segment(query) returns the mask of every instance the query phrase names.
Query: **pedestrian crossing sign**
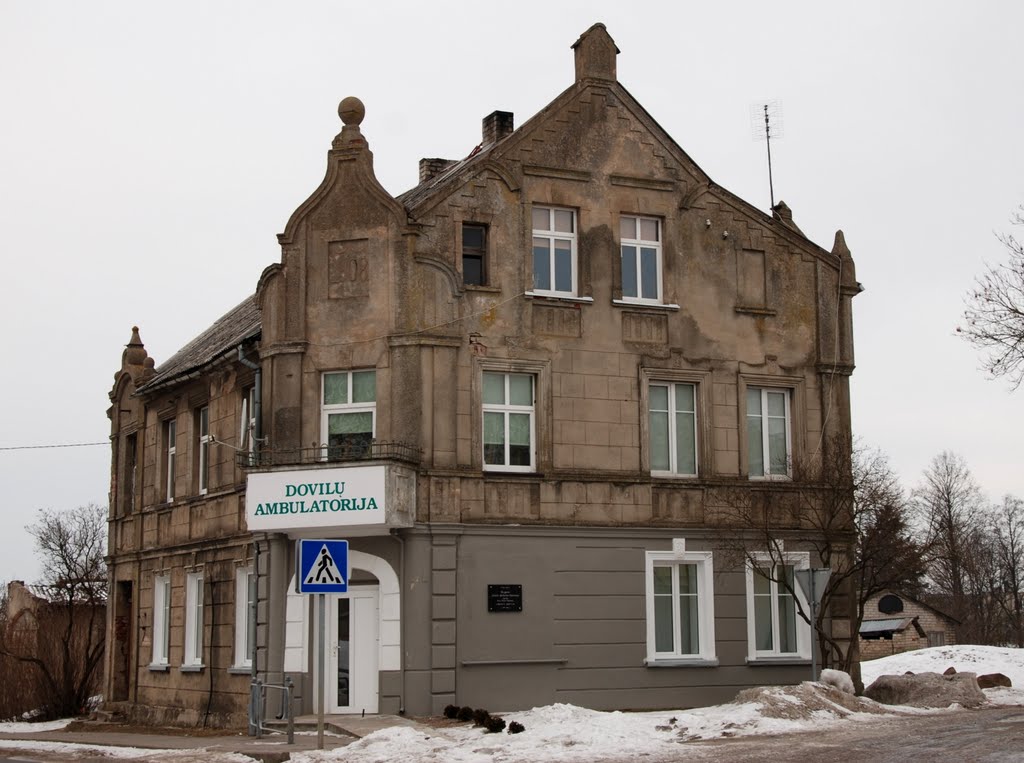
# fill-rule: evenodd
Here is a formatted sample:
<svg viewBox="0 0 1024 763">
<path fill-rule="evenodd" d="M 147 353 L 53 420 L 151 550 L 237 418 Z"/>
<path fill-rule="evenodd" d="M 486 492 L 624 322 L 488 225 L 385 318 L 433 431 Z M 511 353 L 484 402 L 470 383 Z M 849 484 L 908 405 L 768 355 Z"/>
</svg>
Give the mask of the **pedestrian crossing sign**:
<svg viewBox="0 0 1024 763">
<path fill-rule="evenodd" d="M 348 540 L 303 539 L 298 541 L 296 551 L 297 566 L 296 583 L 296 592 L 300 594 L 331 594 L 346 593 L 348 589 Z"/>
</svg>

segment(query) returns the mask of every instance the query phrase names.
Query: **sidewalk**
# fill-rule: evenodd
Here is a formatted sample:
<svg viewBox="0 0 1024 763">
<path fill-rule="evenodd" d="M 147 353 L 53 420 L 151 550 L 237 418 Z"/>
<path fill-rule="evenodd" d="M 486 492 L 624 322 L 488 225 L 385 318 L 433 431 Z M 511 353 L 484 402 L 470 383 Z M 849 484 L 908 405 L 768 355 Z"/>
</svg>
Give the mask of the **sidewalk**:
<svg viewBox="0 0 1024 763">
<path fill-rule="evenodd" d="M 295 719 L 295 743 L 288 746 L 286 734 L 265 734 L 262 740 L 239 733 L 218 735 L 190 735 L 190 729 L 163 728 L 157 733 L 151 733 L 147 730 L 126 730 L 124 726 L 97 722 L 86 722 L 87 730 L 65 730 L 10 733 L 0 733 L 0 740 L 65 743 L 147 749 L 207 750 L 213 753 L 239 753 L 267 763 L 276 763 L 289 760 L 291 753 L 317 750 L 316 716 L 303 716 Z M 325 717 L 325 731 L 324 746 L 326 750 L 344 746 L 377 730 L 401 725 L 422 729 L 426 735 L 437 736 L 437 730 L 403 717 L 384 715 L 353 716 L 338 715 Z"/>
</svg>

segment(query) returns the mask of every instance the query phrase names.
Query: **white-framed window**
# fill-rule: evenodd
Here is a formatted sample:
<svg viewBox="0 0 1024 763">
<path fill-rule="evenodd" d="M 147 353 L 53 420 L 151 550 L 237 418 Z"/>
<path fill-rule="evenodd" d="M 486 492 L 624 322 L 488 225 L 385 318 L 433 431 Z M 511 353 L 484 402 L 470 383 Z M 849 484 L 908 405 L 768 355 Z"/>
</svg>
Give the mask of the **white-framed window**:
<svg viewBox="0 0 1024 763">
<path fill-rule="evenodd" d="M 488 470 L 530 472 L 536 469 L 535 442 L 535 397 L 536 375 L 528 373 L 512 373 L 484 370 L 482 374 L 483 468 Z"/>
<path fill-rule="evenodd" d="M 769 554 L 758 555 L 746 565 L 747 612 L 748 628 L 748 655 L 750 660 L 778 658 L 810 659 L 811 636 L 809 624 L 799 615 L 798 610 L 810 611 L 794 576 L 795 570 L 809 568 L 809 554 L 805 552 L 778 554 L 774 560 Z"/>
<path fill-rule="evenodd" d="M 151 667 L 161 668 L 167 666 L 169 661 L 169 645 L 170 611 L 171 594 L 170 579 L 169 575 L 156 575 L 153 581 L 152 641 L 152 648 Z"/>
<path fill-rule="evenodd" d="M 250 387 L 243 391 L 241 412 L 240 413 L 242 426 L 244 430 L 241 441 L 238 446 L 244 450 L 255 451 L 255 446 L 254 439 L 256 435 L 256 391 L 255 387 Z"/>
<path fill-rule="evenodd" d="M 198 463 L 199 494 L 207 494 L 209 487 L 210 455 L 210 414 L 208 406 L 202 406 L 197 413 L 197 441 Z"/>
<path fill-rule="evenodd" d="M 249 668 L 252 664 L 252 658 L 255 636 L 253 625 L 253 607 L 256 595 L 256 580 L 252 566 L 237 568 L 235 578 L 235 617 L 234 640 L 234 661 L 233 666 L 237 668 Z"/>
<path fill-rule="evenodd" d="M 201 667 L 203 654 L 203 607 L 204 575 L 199 572 L 187 573 L 186 580 L 184 653 L 182 667 Z"/>
<path fill-rule="evenodd" d="M 709 551 L 685 551 L 685 542 L 676 538 L 673 551 L 646 551 L 646 601 L 647 663 L 653 663 L 677 660 L 710 662 L 716 660 L 714 619 L 713 566 L 713 554 Z"/>
<path fill-rule="evenodd" d="M 575 296 L 577 292 L 577 230 L 576 211 L 568 209 L 540 206 L 534 206 L 532 210 L 533 262 L 533 293 L 554 296 Z"/>
<path fill-rule="evenodd" d="M 791 391 L 787 389 L 747 386 L 746 391 L 746 420 L 747 428 L 748 476 L 753 479 L 785 479 L 791 476 L 792 461 L 791 428 Z"/>
<path fill-rule="evenodd" d="M 650 466 L 651 473 L 674 476 L 696 476 L 698 472 L 697 384 L 691 383 L 651 382 L 648 387 Z"/>
<path fill-rule="evenodd" d="M 322 375 L 322 399 L 321 436 L 324 447 L 323 457 L 328 460 L 356 456 L 368 455 L 375 435 L 376 387 L 376 372 L 372 369 L 368 370 L 329 372 Z"/>
<path fill-rule="evenodd" d="M 622 289 L 622 301 L 655 304 L 662 304 L 662 250 L 661 221 L 655 218 L 625 215 L 620 217 L 620 238 Z"/>
<path fill-rule="evenodd" d="M 176 419 L 170 419 L 164 423 L 164 438 L 166 458 L 165 463 L 165 497 L 167 502 L 173 501 L 175 496 L 176 455 L 177 435 Z"/>
</svg>

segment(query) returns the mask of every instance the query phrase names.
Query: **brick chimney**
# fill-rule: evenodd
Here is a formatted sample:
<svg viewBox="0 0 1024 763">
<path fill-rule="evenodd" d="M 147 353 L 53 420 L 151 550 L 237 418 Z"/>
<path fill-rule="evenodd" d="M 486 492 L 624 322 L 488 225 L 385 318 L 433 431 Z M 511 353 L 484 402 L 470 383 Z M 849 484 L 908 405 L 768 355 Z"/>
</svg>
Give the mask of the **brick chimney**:
<svg viewBox="0 0 1024 763">
<path fill-rule="evenodd" d="M 419 181 L 421 184 L 430 180 L 440 175 L 453 165 L 458 161 L 440 158 L 422 158 L 419 162 Z"/>
<path fill-rule="evenodd" d="M 514 130 L 514 116 L 512 112 L 500 111 L 494 111 L 482 120 L 482 145 L 486 147 L 498 142 L 512 134 Z"/>
</svg>

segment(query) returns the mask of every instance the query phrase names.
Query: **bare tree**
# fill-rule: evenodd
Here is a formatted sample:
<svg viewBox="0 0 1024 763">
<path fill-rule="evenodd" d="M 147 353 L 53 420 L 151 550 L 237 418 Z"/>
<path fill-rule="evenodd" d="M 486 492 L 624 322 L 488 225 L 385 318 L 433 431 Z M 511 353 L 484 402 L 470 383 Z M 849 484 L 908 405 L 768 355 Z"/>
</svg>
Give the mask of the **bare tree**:
<svg viewBox="0 0 1024 763">
<path fill-rule="evenodd" d="M 1006 377 L 1016 390 L 1024 379 L 1024 245 L 1010 233 L 997 236 L 1009 255 L 1009 262 L 987 267 L 986 272 L 976 279 L 974 288 L 966 297 L 965 327 L 959 330 L 973 346 L 985 354 L 984 369 L 994 377 Z M 1024 205 L 1010 218 L 1013 225 L 1024 225 Z"/>
<path fill-rule="evenodd" d="M 854 573 L 857 590 L 857 630 L 864 619 L 866 602 L 876 595 L 890 589 L 904 591 L 912 595 L 919 593 L 926 568 L 923 545 L 917 541 L 912 525 L 909 502 L 885 455 L 881 451 L 858 448 L 854 454 L 855 512 L 857 527 L 856 561 Z"/>
<path fill-rule="evenodd" d="M 999 584 L 994 599 L 1004 616 L 1006 623 L 1005 637 L 1020 648 L 1024 648 L 1024 501 L 1007 494 L 1001 506 L 995 508 L 993 520 L 993 538 L 999 573 Z"/>
<path fill-rule="evenodd" d="M 923 482 L 915 492 L 914 497 L 919 519 L 924 529 L 928 558 L 928 575 L 936 590 L 949 598 L 953 616 L 965 623 L 969 612 L 968 592 L 971 587 L 969 577 L 977 578 L 977 555 L 985 547 L 979 531 L 985 523 L 984 503 L 981 493 L 963 458 L 956 454 L 945 451 L 935 457 L 923 474 Z"/>
<path fill-rule="evenodd" d="M 793 481 L 740 488 L 726 494 L 724 511 L 729 523 L 745 529 L 730 535 L 728 549 L 792 596 L 799 616 L 814 628 L 823 665 L 837 667 L 851 673 L 858 682 L 856 638 L 867 598 L 886 588 L 917 588 L 923 570 L 922 551 L 910 532 L 907 500 L 883 454 L 860 447 L 850 450 L 832 442 L 817 462 L 794 466 Z M 814 622 L 797 597 L 787 567 L 787 552 L 796 548 L 809 549 L 816 565 L 830 568 L 832 572 Z M 850 617 L 851 631 L 849 639 L 833 633 L 829 620 L 833 617 Z"/>
<path fill-rule="evenodd" d="M 106 509 L 91 504 L 69 511 L 41 510 L 38 520 L 27 528 L 34 538 L 44 574 L 35 588 L 34 602 L 26 617 L 32 620 L 32 628 L 8 621 L 0 632 L 0 653 L 35 668 L 34 674 L 44 706 L 40 708 L 46 717 L 64 717 L 80 713 L 97 686 L 104 647 L 104 617 L 107 588 L 105 561 Z"/>
</svg>

